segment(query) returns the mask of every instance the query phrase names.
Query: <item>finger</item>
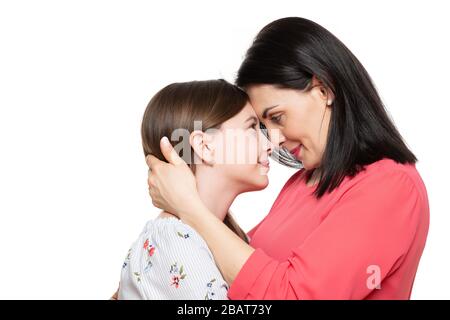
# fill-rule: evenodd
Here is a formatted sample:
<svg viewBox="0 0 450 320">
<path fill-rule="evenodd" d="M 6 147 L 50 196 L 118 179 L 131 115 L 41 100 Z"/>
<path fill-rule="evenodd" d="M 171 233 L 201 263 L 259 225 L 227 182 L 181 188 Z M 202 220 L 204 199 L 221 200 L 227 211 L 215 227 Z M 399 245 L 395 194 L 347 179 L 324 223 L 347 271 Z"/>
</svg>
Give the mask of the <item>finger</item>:
<svg viewBox="0 0 450 320">
<path fill-rule="evenodd" d="M 146 162 L 149 167 L 150 165 L 150 159 L 151 155 L 150 154 L 146 156 L 145 159 Z"/>
<path fill-rule="evenodd" d="M 161 151 L 167 161 L 172 164 L 176 165 L 181 164 L 185 164 L 184 160 L 180 157 L 179 156 L 173 147 L 170 143 L 167 137 L 163 137 L 160 142 L 160 145 Z"/>
<path fill-rule="evenodd" d="M 163 163 L 163 162 L 159 160 L 159 159 L 152 155 L 147 155 L 146 158 L 146 162 L 149 167 L 149 170 L 151 170 L 155 165 L 159 163 Z"/>
<path fill-rule="evenodd" d="M 148 187 L 151 188 L 155 186 L 154 181 L 152 176 L 147 179 Z"/>
</svg>

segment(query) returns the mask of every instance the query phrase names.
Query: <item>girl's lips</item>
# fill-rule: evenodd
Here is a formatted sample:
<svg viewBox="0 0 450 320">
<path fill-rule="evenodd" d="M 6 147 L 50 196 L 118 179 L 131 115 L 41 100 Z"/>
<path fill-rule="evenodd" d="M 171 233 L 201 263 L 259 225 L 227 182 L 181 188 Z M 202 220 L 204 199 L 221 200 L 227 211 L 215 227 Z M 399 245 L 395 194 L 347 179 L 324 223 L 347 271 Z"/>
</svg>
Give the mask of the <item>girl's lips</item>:
<svg viewBox="0 0 450 320">
<path fill-rule="evenodd" d="M 290 149 L 290 153 L 294 156 L 298 156 L 298 154 L 302 146 L 301 144 L 299 145 L 291 150 Z"/>
<path fill-rule="evenodd" d="M 258 162 L 259 164 L 265 167 L 270 167 L 270 162 L 267 160 Z"/>
</svg>

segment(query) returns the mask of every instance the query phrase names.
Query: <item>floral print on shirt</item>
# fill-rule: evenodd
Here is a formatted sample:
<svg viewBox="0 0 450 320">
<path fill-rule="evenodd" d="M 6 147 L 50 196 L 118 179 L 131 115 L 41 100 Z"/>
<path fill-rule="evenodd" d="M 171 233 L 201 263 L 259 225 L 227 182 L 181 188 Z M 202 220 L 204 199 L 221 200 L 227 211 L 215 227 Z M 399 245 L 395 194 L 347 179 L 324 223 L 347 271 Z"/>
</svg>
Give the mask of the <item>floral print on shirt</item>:
<svg viewBox="0 0 450 320">
<path fill-rule="evenodd" d="M 150 244 L 150 242 L 148 238 L 144 241 L 143 248 L 146 252 L 147 262 L 147 264 L 144 270 L 144 271 L 148 271 L 153 265 L 151 259 L 151 258 L 154 254 L 156 249 L 154 245 Z"/>
<path fill-rule="evenodd" d="M 216 299 L 216 295 L 217 297 L 214 287 L 213 289 L 213 284 L 215 284 L 216 280 L 214 277 L 213 279 L 208 282 L 206 286 L 207 288 L 207 292 L 205 296 L 204 300 L 212 300 Z M 225 283 L 220 286 L 221 290 L 222 288 L 228 291 L 228 287 Z"/>
<path fill-rule="evenodd" d="M 207 292 L 205 296 L 205 300 L 213 300 L 213 298 L 215 294 L 212 288 L 213 284 L 216 280 L 215 278 L 211 280 L 207 283 Z"/>
<path fill-rule="evenodd" d="M 170 271 L 171 277 L 171 284 L 169 285 L 174 286 L 178 289 L 180 286 L 180 284 L 181 280 L 185 279 L 186 275 L 186 274 L 183 273 L 183 264 L 179 269 L 176 261 L 175 263 L 171 265 Z"/>
<path fill-rule="evenodd" d="M 188 226 L 182 225 L 178 220 L 157 219 L 147 224 L 144 230 L 128 251 L 122 265 L 121 278 L 122 288 L 119 294 L 125 299 L 166 299 L 170 297 L 177 299 L 203 299 L 208 300 L 227 299 L 227 286 L 215 264 L 211 253 L 205 242 Z"/>
<path fill-rule="evenodd" d="M 177 230 L 177 235 L 182 238 L 187 239 L 190 237 L 189 234 L 190 233 L 184 233 L 184 234 L 178 231 Z"/>
<path fill-rule="evenodd" d="M 126 266 L 128 265 L 130 261 L 131 253 L 132 249 L 130 248 L 128 251 L 127 255 L 123 263 L 122 268 L 128 267 Z"/>
</svg>

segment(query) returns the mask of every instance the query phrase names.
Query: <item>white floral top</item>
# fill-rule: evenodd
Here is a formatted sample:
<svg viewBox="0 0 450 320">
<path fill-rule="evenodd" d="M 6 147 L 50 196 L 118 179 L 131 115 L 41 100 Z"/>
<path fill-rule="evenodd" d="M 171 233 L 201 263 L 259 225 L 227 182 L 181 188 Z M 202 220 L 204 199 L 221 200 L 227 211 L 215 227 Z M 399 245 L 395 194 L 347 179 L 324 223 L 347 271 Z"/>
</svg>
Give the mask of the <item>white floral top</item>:
<svg viewBox="0 0 450 320">
<path fill-rule="evenodd" d="M 228 287 L 216 265 L 212 254 L 203 238 L 192 228 L 175 217 L 157 218 L 148 222 L 140 235 L 129 250 L 122 267 L 118 299 L 159 299 L 174 300 L 179 299 L 194 300 L 203 299 L 208 300 L 227 299 Z"/>
</svg>

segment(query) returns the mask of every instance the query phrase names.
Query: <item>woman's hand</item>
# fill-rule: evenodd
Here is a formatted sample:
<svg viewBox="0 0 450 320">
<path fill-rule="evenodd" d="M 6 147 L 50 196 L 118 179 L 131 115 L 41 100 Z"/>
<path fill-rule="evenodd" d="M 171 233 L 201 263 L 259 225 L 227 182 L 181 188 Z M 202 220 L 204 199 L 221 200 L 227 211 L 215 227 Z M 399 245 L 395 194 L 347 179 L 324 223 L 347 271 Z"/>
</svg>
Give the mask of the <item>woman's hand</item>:
<svg viewBox="0 0 450 320">
<path fill-rule="evenodd" d="M 183 213 L 195 212 L 195 207 L 202 204 L 198 193 L 195 178 L 191 170 L 185 162 L 178 155 L 166 137 L 163 137 L 160 142 L 161 152 L 169 163 L 164 162 L 151 155 L 146 156 L 146 161 L 149 167 L 149 174 L 148 179 L 149 193 L 154 206 L 176 215 L 183 220 Z"/>
</svg>

